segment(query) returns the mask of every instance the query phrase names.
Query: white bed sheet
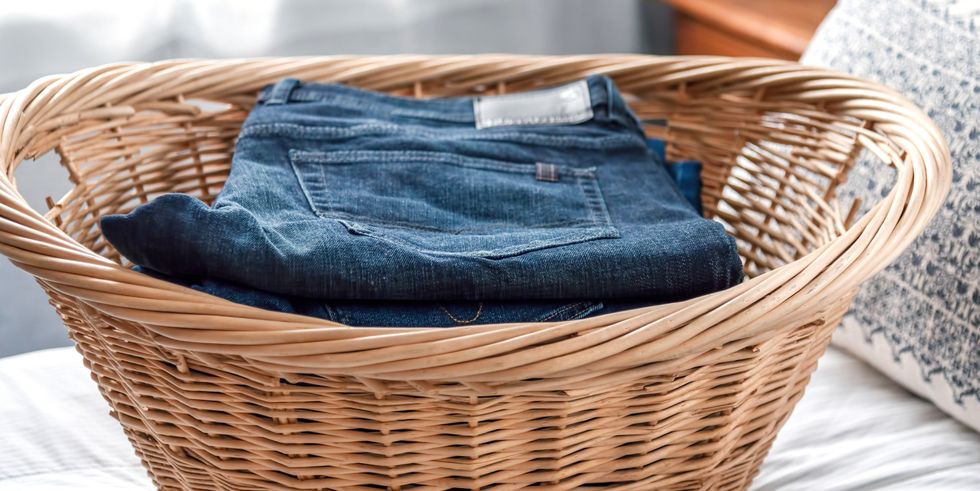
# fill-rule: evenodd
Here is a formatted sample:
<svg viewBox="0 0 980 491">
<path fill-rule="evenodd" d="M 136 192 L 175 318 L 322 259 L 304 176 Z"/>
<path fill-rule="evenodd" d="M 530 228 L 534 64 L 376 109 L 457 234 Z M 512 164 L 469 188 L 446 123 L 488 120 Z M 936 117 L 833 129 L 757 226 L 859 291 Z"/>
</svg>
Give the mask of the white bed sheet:
<svg viewBox="0 0 980 491">
<path fill-rule="evenodd" d="M 786 490 L 980 490 L 980 436 L 846 354 L 831 349 L 823 358 L 806 394 L 783 429 L 752 488 L 759 491 Z M 115 421 L 107 413 L 107 407 L 81 363 L 79 355 L 70 348 L 60 348 L 0 359 L 0 491 L 132 490 L 147 491 L 153 488 Z"/>
</svg>

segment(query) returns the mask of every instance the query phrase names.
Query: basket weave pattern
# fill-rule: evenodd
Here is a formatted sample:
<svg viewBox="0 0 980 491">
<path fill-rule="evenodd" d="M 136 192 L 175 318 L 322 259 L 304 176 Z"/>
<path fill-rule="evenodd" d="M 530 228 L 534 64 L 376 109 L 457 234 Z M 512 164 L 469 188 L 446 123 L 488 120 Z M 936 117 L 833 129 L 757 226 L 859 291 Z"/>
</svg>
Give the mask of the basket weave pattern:
<svg viewBox="0 0 980 491">
<path fill-rule="evenodd" d="M 885 266 L 919 233 L 944 199 L 951 173 L 948 151 L 935 126 L 913 105 L 886 88 L 831 72 L 772 60 L 634 56 L 534 57 L 492 55 L 447 57 L 330 57 L 116 64 L 43 79 L 21 91 L 0 96 L 0 252 L 38 279 L 65 323 L 101 391 L 160 489 L 519 489 L 529 486 L 572 490 L 590 485 L 637 489 L 744 489 L 754 476 L 780 426 L 786 420 L 861 281 Z M 228 173 L 236 135 L 260 87 L 288 76 L 310 81 L 331 81 L 417 97 L 507 93 L 562 83 L 595 73 L 613 76 L 652 136 L 668 140 L 668 156 L 702 161 L 705 211 L 737 237 L 749 280 L 736 287 L 692 300 L 564 323 L 491 325 L 441 329 L 349 328 L 321 320 L 248 308 L 133 272 L 100 235 L 98 218 L 108 213 L 124 213 L 166 192 L 182 192 L 213 201 Z M 53 150 L 59 153 L 75 187 L 43 216 L 31 209 L 17 191 L 12 174 L 21 162 Z M 835 191 L 862 150 L 897 170 L 893 190 L 860 217 L 856 204 L 837 204 Z"/>
</svg>

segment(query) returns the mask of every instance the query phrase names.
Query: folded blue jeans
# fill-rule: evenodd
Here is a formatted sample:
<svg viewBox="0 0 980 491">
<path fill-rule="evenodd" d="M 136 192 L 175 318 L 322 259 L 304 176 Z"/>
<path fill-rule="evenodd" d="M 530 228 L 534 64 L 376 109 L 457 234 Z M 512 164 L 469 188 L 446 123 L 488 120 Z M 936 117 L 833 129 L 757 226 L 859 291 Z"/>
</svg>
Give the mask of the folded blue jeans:
<svg viewBox="0 0 980 491">
<path fill-rule="evenodd" d="M 602 302 L 585 300 L 570 300 L 490 301 L 486 302 L 466 301 L 374 301 L 309 299 L 276 294 L 219 280 L 203 278 L 176 278 L 137 266 L 138 271 L 238 303 L 265 309 L 322 318 L 350 326 L 367 327 L 451 327 L 482 324 L 521 322 L 554 322 L 578 319 L 593 315 L 640 307 L 649 303 L 641 301 L 620 301 L 607 305 Z"/>
<path fill-rule="evenodd" d="M 138 267 L 143 272 L 239 303 L 260 308 L 327 319 L 350 326 L 428 327 L 447 327 L 494 323 L 525 322 L 554 322 L 571 320 L 643 306 L 649 303 L 642 300 L 603 302 L 585 300 L 579 301 L 501 301 L 489 302 L 457 301 L 438 302 L 426 301 L 330 301 L 282 296 L 217 280 L 202 278 L 191 280 L 182 280 Z M 668 173 L 674 180 L 681 192 L 700 213 L 700 163 L 695 161 L 664 162 Z M 664 160 L 663 141 L 648 139 L 648 145 L 660 160 Z"/>
<path fill-rule="evenodd" d="M 562 88 L 542 103 L 533 92 L 495 98 L 412 99 L 396 97 L 338 85 L 303 84 L 289 78 L 265 90 L 242 128 L 229 177 L 212 207 L 185 194 L 164 195 L 126 215 L 107 216 L 101 221 L 105 238 L 134 263 L 170 278 L 188 279 L 200 288 L 227 298 L 271 295 L 242 303 L 271 303 L 280 298 L 304 308 L 266 306 L 336 320 L 353 325 L 375 325 L 387 319 L 363 313 L 379 304 L 408 306 L 408 318 L 416 307 L 469 323 L 537 320 L 536 314 L 562 321 L 562 311 L 575 318 L 612 308 L 684 299 L 732 286 L 741 280 L 741 265 L 733 241 L 718 223 L 703 219 L 684 198 L 644 141 L 640 126 L 609 78 L 597 76 Z M 571 101 L 552 118 L 525 117 L 526 107 L 545 107 L 562 97 Z M 540 308 L 533 313 L 505 314 L 515 302 Z M 433 325 L 422 315 L 419 321 L 389 322 L 379 325 Z M 304 311 L 309 304 L 325 309 L 322 315 Z"/>
</svg>

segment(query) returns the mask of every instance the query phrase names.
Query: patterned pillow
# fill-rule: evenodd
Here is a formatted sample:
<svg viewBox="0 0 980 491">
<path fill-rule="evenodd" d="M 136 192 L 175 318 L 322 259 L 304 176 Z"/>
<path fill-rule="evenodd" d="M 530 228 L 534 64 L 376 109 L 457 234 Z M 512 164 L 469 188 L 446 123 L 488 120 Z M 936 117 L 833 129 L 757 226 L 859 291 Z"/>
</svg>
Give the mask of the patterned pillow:
<svg viewBox="0 0 980 491">
<path fill-rule="evenodd" d="M 947 202 L 921 237 L 894 263 L 866 284 L 833 341 L 980 432 L 980 227 L 980 77 L 980 3 L 975 0 L 841 0 L 821 26 L 803 58 L 804 63 L 829 67 L 888 85 L 906 95 L 927 112 L 948 140 L 954 164 L 953 184 Z M 872 203 L 888 192 L 895 176 L 869 161 L 856 165 L 842 191 L 844 202 L 855 196 Z"/>
</svg>

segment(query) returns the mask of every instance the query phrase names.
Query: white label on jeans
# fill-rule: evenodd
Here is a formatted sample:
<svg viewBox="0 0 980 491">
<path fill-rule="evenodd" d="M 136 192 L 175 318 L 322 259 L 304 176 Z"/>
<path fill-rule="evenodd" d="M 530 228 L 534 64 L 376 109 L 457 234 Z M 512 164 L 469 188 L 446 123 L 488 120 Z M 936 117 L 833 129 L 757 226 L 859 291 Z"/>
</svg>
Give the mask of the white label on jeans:
<svg viewBox="0 0 980 491">
<path fill-rule="evenodd" d="M 573 83 L 549 89 L 495 96 L 477 97 L 474 101 L 474 112 L 476 127 L 480 129 L 499 126 L 577 124 L 590 120 L 593 116 L 590 94 L 587 81 L 581 80 Z"/>
</svg>

